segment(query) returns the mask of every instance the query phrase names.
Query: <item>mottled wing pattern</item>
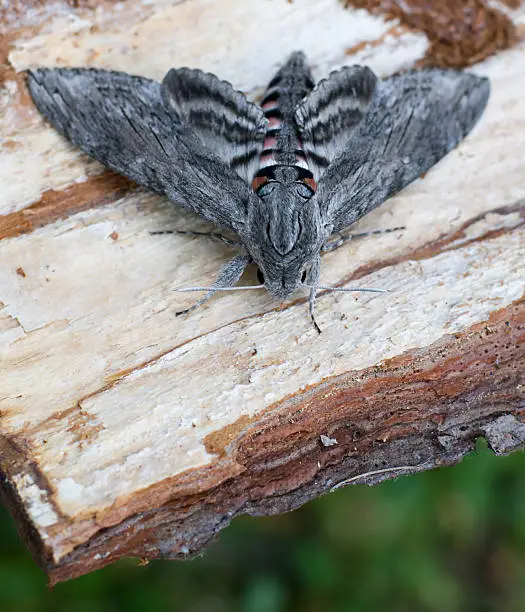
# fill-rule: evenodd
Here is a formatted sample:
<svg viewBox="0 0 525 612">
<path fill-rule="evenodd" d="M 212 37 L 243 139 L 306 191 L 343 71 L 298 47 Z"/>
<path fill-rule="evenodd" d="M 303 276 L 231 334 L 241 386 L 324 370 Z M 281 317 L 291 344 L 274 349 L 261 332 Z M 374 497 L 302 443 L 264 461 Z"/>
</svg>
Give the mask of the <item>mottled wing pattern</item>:
<svg viewBox="0 0 525 612">
<path fill-rule="evenodd" d="M 453 148 L 470 132 L 482 113 L 489 97 L 490 85 L 488 79 L 450 70 L 431 69 L 422 71 L 413 71 L 389 78 L 379 83 L 369 108 L 363 120 L 356 128 L 342 154 L 335 160 L 321 177 L 315 194 L 324 224 L 336 232 L 343 230 L 428 170 Z"/>
<path fill-rule="evenodd" d="M 295 119 L 300 131 L 303 149 L 307 158 L 309 167 L 317 182 L 330 163 L 342 153 L 353 131 L 362 119 L 371 100 L 377 83 L 377 78 L 369 68 L 362 66 L 351 66 L 334 72 L 326 79 L 321 81 L 313 90 L 296 108 Z"/>
<path fill-rule="evenodd" d="M 259 158 L 262 151 L 267 121 L 261 108 L 247 100 L 243 94 L 233 89 L 232 85 L 198 69 L 170 69 L 163 81 L 163 93 L 166 103 L 170 105 L 178 117 L 187 122 L 210 148 L 227 164 L 250 184 L 258 168 Z"/>
<path fill-rule="evenodd" d="M 166 196 L 217 225 L 237 231 L 244 223 L 250 190 L 244 181 L 235 173 L 212 151 L 203 145 L 192 129 L 176 119 L 162 101 L 160 83 L 123 73 L 92 69 L 59 68 L 31 70 L 28 75 L 29 90 L 37 107 L 59 132 L 88 154 L 115 171 L 128 177 L 144 187 Z"/>
</svg>

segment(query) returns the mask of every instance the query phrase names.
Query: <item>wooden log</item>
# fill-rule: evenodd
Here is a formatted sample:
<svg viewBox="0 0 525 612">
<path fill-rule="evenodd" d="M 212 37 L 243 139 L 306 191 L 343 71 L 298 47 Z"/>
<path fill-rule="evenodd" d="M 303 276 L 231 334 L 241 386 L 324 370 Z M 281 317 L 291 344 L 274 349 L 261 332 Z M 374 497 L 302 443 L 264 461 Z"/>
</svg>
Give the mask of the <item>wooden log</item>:
<svg viewBox="0 0 525 612">
<path fill-rule="evenodd" d="M 382 76 L 424 62 L 452 64 L 431 51 L 444 36 L 432 30 L 432 12 L 448 11 L 449 2 L 427 2 L 425 29 L 396 13 L 401 23 L 329 0 L 304 0 L 300 3 L 233 0 L 129 2 L 78 8 L 54 5 L 4 13 L 0 102 L 0 355 L 0 466 L 4 496 L 27 543 L 53 583 L 86 573 L 124 556 L 182 558 L 196 554 L 237 515 L 283 513 L 319 495 L 353 483 L 374 484 L 388 478 L 459 461 L 483 435 L 496 453 L 507 453 L 525 444 L 525 298 L 525 71 L 525 43 L 516 43 L 525 21 L 524 8 L 491 8 L 475 2 L 472 17 L 496 14 L 495 35 L 460 47 L 454 56 L 462 66 L 486 57 L 474 70 L 491 78 L 492 93 L 488 108 L 472 134 L 428 174 L 358 223 L 358 230 L 406 225 L 405 231 L 354 241 L 323 257 L 322 280 L 326 283 L 381 287 L 392 291 L 384 296 L 328 294 L 318 300 L 319 335 L 312 328 L 302 296 L 280 305 L 263 291 L 220 295 L 184 319 L 174 315 L 195 298 L 172 291 L 175 287 L 210 283 L 232 250 L 225 245 L 185 236 L 151 236 L 151 230 L 170 228 L 203 230 L 205 223 L 107 171 L 61 139 L 38 115 L 25 90 L 23 70 L 40 65 L 79 65 L 118 69 L 159 79 L 173 66 L 197 66 L 216 73 L 256 98 L 286 54 L 299 47 L 306 50 L 319 79 L 343 63 L 366 63 Z M 458 25 L 452 8 L 447 23 Z M 261 26 L 271 15 L 271 32 Z"/>
</svg>

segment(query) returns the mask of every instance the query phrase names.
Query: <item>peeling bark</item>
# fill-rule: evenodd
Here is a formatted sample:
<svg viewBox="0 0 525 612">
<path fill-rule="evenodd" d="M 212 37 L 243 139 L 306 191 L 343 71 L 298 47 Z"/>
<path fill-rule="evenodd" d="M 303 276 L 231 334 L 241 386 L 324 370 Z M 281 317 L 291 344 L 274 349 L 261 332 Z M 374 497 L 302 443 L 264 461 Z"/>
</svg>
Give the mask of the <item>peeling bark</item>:
<svg viewBox="0 0 525 612">
<path fill-rule="evenodd" d="M 430 45 L 428 51 L 420 63 L 424 65 L 459 68 L 475 64 L 500 51 L 514 46 L 519 38 L 515 24 L 506 14 L 485 0 L 405 0 L 401 2 L 394 0 L 345 0 L 345 5 L 360 8 L 365 8 L 375 13 L 379 13 L 400 21 L 404 26 L 425 32 L 429 39 Z M 513 9 L 518 9 L 521 4 L 520 0 L 512 0 L 506 4 Z"/>
</svg>

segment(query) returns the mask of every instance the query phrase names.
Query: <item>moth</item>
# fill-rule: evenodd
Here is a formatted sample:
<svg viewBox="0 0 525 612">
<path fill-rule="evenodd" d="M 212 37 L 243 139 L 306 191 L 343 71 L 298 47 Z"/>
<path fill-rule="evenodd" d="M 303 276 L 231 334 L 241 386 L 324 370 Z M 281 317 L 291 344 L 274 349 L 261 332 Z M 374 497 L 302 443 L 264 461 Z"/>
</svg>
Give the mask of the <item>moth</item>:
<svg viewBox="0 0 525 612">
<path fill-rule="evenodd" d="M 238 254 L 225 264 L 211 287 L 190 289 L 208 291 L 198 306 L 217 291 L 234 289 L 248 263 L 256 263 L 261 284 L 275 297 L 284 300 L 301 286 L 308 290 L 311 318 L 319 332 L 314 316 L 315 296 L 320 289 L 331 289 L 320 284 L 320 253 L 335 248 L 352 237 L 343 233 L 366 214 L 431 168 L 469 133 L 481 115 L 489 98 L 489 80 L 468 73 L 438 69 L 414 70 L 379 80 L 367 66 L 343 67 L 315 85 L 303 52 L 294 52 L 271 80 L 259 106 L 249 100 L 229 83 L 199 69 L 171 69 L 161 83 L 120 72 L 78 68 L 35 69 L 28 72 L 28 88 L 38 109 L 62 135 L 95 159 L 142 186 L 166 197 L 237 237 L 234 241 L 214 231 L 209 234 L 239 247 Z"/>
</svg>

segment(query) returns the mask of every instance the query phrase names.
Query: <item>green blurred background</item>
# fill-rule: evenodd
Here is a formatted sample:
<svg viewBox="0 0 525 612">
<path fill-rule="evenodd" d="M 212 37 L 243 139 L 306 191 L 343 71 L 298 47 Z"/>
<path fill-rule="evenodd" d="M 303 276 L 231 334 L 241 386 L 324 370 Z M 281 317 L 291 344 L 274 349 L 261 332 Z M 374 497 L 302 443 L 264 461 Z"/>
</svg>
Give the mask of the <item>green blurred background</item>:
<svg viewBox="0 0 525 612">
<path fill-rule="evenodd" d="M 0 526 L 0 611 L 5 612 L 112 612 L 175 611 L 204 612 L 372 611 L 525 612 L 525 453 L 497 459 L 480 440 L 476 451 L 456 467 L 444 468 L 383 483 L 376 487 L 354 486 L 323 497 L 294 512 L 277 517 L 237 519 L 203 557 L 190 562 L 157 561 L 141 568 L 135 560 L 127 560 L 49 590 L 42 572 L 37 568 L 19 539 L 10 516 L 3 508 Z"/>
</svg>

